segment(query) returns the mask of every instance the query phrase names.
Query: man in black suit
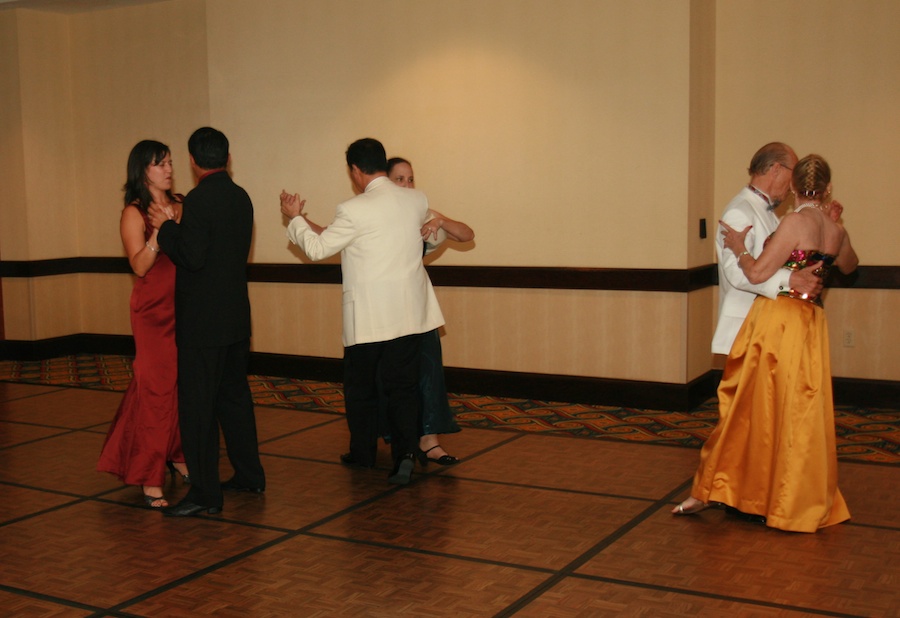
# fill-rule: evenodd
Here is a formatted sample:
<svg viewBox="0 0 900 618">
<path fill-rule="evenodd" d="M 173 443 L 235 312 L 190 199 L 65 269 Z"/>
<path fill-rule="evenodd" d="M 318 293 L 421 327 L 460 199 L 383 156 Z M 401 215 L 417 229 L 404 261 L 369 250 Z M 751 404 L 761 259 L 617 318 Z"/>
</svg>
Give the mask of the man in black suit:
<svg viewBox="0 0 900 618">
<path fill-rule="evenodd" d="M 151 224 L 159 228 L 158 241 L 162 249 L 176 265 L 176 340 L 178 348 L 178 391 L 181 438 L 191 482 L 191 489 L 178 504 L 162 511 L 168 516 L 192 516 L 201 512 L 218 513 L 223 509 L 223 490 L 264 492 L 265 474 L 260 461 L 253 405 L 247 377 L 250 336 L 250 310 L 246 274 L 253 224 L 253 206 L 247 193 L 233 182 L 226 169 L 229 159 L 229 147 L 226 135 L 212 128 L 204 127 L 194 132 L 188 142 L 191 166 L 198 184 L 185 198 L 182 219 L 176 224 L 165 211 L 150 207 Z M 218 468 L 220 424 L 235 477 L 220 484 Z"/>
</svg>

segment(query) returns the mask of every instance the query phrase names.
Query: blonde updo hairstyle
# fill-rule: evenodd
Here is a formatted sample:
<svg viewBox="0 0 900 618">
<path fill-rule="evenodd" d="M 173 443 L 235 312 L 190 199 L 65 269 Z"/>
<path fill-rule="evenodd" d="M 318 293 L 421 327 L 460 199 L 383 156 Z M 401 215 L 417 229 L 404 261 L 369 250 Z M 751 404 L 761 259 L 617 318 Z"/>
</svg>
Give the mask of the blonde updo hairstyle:
<svg viewBox="0 0 900 618">
<path fill-rule="evenodd" d="M 831 172 L 828 164 L 820 155 L 810 154 L 800 160 L 793 169 L 792 182 L 798 198 L 817 201 L 824 203 L 830 195 Z"/>
</svg>

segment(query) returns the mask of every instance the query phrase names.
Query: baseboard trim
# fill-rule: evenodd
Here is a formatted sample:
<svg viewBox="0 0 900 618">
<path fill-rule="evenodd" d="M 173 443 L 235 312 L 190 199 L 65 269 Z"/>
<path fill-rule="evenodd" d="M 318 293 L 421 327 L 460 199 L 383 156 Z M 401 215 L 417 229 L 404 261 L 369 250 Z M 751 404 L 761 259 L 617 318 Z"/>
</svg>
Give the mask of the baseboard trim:
<svg viewBox="0 0 900 618">
<path fill-rule="evenodd" d="M 685 411 L 697 406 L 714 395 L 717 381 L 707 374 L 687 384 L 681 384 L 576 376 L 483 370 L 447 367 L 445 371 L 448 390 L 457 393 L 468 393 L 556 402 L 562 402 L 625 407 L 631 408 Z"/>
<path fill-rule="evenodd" d="M 343 359 L 255 352 L 251 352 L 250 356 L 248 373 L 256 375 L 285 377 L 289 378 L 343 383 Z"/>
<path fill-rule="evenodd" d="M 456 393 L 468 393 L 492 396 L 644 409 L 688 411 L 714 396 L 721 377 L 721 370 L 711 370 L 686 384 L 681 384 L 588 377 L 445 367 L 448 391 Z M 132 336 L 89 334 L 80 334 L 35 341 L 0 341 L 0 360 L 32 361 L 77 354 L 109 354 L 134 356 L 134 344 Z M 250 374 L 334 382 L 343 382 L 343 359 L 251 352 L 248 370 Z M 896 409 L 900 400 L 900 381 L 871 380 L 835 377 L 833 381 L 835 403 L 842 405 L 891 409 Z"/>
<path fill-rule="evenodd" d="M 134 338 L 130 335 L 78 334 L 32 341 L 16 340 L 0 340 L 0 360 L 34 361 L 76 354 L 106 354 L 131 356 L 135 354 Z"/>
</svg>

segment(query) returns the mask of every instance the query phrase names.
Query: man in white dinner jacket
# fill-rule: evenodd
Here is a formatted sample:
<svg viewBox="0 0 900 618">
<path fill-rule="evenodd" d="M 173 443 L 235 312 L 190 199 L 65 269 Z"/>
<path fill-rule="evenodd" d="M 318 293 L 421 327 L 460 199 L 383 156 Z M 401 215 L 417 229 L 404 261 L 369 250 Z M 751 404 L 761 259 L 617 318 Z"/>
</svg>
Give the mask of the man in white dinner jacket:
<svg viewBox="0 0 900 618">
<path fill-rule="evenodd" d="M 429 207 L 424 192 L 395 185 L 386 175 L 387 159 L 382 144 L 370 137 L 351 143 L 345 155 L 356 196 L 338 205 L 333 221 L 325 229 L 309 221 L 301 211 L 306 201 L 283 192 L 281 196 L 281 211 L 290 219 L 286 235 L 315 262 L 341 252 L 343 302 L 344 387 L 347 419 L 350 435 L 350 451 L 340 457 L 346 465 L 374 467 L 378 438 L 379 379 L 386 398 L 394 465 L 388 480 L 396 485 L 409 483 L 418 449 L 418 422 L 420 403 L 418 391 L 419 353 L 422 334 L 444 325 L 444 320 L 430 281 L 422 263 L 423 243 L 421 232 Z"/>
<path fill-rule="evenodd" d="M 778 228 L 779 220 L 774 211 L 790 191 L 792 171 L 798 160 L 793 148 L 781 142 L 772 142 L 762 147 L 754 155 L 749 166 L 750 182 L 727 205 L 721 219 L 735 230 L 743 230 L 751 225 L 745 241 L 749 251 L 755 259 L 761 254 L 766 239 Z M 744 275 L 733 252 L 723 247 L 723 228 L 719 225 L 715 240 L 718 263 L 719 295 L 719 316 L 711 347 L 713 353 L 727 355 L 756 296 L 760 295 L 775 299 L 779 292 L 791 289 L 817 297 L 823 288 L 822 279 L 814 274 L 819 262 L 800 271 L 780 269 L 768 280 L 760 284 L 751 284 Z"/>
</svg>

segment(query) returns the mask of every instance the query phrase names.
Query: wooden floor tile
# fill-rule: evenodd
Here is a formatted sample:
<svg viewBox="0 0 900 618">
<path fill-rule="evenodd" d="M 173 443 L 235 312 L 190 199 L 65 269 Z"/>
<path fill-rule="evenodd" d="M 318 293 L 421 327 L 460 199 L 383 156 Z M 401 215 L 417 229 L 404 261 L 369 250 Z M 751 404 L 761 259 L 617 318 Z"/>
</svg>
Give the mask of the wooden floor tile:
<svg viewBox="0 0 900 618">
<path fill-rule="evenodd" d="M 158 512 L 95 502 L 85 502 L 47 513 L 0 528 L 0 545 L 3 549 L 3 559 L 0 563 L 0 583 L 32 592 L 43 592 L 67 600 L 105 607 L 121 602 L 204 568 L 279 536 L 277 532 L 220 522 L 212 518 L 165 518 Z"/>
<path fill-rule="evenodd" d="M 363 616 L 369 617 L 430 616 L 434 617 L 491 616 L 546 578 L 546 574 L 475 562 L 425 555 L 394 549 L 368 546 L 333 540 L 298 537 L 127 608 L 128 612 L 144 616 L 188 617 L 193 616 L 298 616 L 308 617 Z"/>
<path fill-rule="evenodd" d="M 267 488 L 265 494 L 226 492 L 224 517 L 231 520 L 295 530 L 351 507 L 386 491 L 391 487 L 386 481 L 386 472 L 375 470 L 355 470 L 337 463 L 327 463 L 263 456 L 262 461 L 267 477 Z"/>
<path fill-rule="evenodd" d="M 792 607 L 841 612 L 854 615 L 884 616 L 896 611 L 897 589 L 895 585 L 900 579 L 900 532 L 845 524 L 825 528 L 814 534 L 788 533 L 739 520 L 719 510 L 707 510 L 695 516 L 674 517 L 666 507 L 616 541 L 577 571 L 583 574 L 786 605 Z"/>
<path fill-rule="evenodd" d="M 308 428 L 289 435 L 284 435 L 288 432 L 282 432 L 283 437 L 268 440 L 260 445 L 261 453 L 280 455 L 291 457 L 311 459 L 327 462 L 339 462 L 339 456 L 348 451 L 349 437 L 345 418 L 338 418 L 332 422 Z M 258 416 L 258 423 L 262 424 L 266 423 L 266 418 Z M 390 456 L 386 456 L 384 463 L 386 466 Z M 273 434 L 277 431 L 269 429 Z"/>
<path fill-rule="evenodd" d="M 412 484 L 401 488 L 387 483 L 391 448 L 380 441 L 377 469 L 352 469 L 338 463 L 350 441 L 344 417 L 257 406 L 256 412 L 268 490 L 263 495 L 227 492 L 222 515 L 172 519 L 141 507 L 141 491 L 94 469 L 106 431 L 122 393 L 0 383 L 0 616 L 377 616 L 665 616 L 899 616 L 895 602 L 900 574 L 900 493 L 895 491 L 900 466 L 840 462 L 840 484 L 853 516 L 852 522 L 809 534 L 790 534 L 743 522 L 712 508 L 694 517 L 672 517 L 668 509 L 683 495 L 699 460 L 699 450 L 488 429 L 469 429 L 440 438 L 446 449 L 463 460 L 458 466 L 416 465 Z M 172 504 L 182 497 L 190 486 L 168 476 L 164 492 Z M 222 480 L 233 475 L 224 451 L 219 462 Z"/>
<path fill-rule="evenodd" d="M 644 616 L 656 618 L 682 618 L 688 616 L 743 618 L 770 617 L 783 617 L 787 618 L 809 616 L 806 612 L 796 611 L 764 604 L 756 604 L 667 591 L 651 588 L 572 578 L 567 578 L 514 615 L 518 618 L 592 618 L 607 616 Z"/>
<path fill-rule="evenodd" d="M 120 483 L 113 475 L 97 472 L 96 466 L 104 439 L 103 435 L 91 432 L 72 432 L 7 449 L 0 450 L 0 482 L 10 482 L 42 489 L 86 495 L 91 495 L 114 488 Z"/>
<path fill-rule="evenodd" d="M 29 397 L 24 397 L 0 403 L 0 420 L 69 428 L 82 428 L 110 421 L 114 416 L 122 397 L 122 393 L 71 388 L 59 389 Z"/>
<path fill-rule="evenodd" d="M 12 594 L 0 589 L 0 616 L 46 618 L 79 618 L 92 615 L 95 611 L 59 604 L 47 599 L 39 599 L 28 596 Z"/>
<path fill-rule="evenodd" d="M 56 493 L 35 490 L 7 484 L 0 483 L 0 526 L 11 521 L 76 501 L 80 498 L 67 496 Z"/>
<path fill-rule="evenodd" d="M 337 421 L 345 425 L 344 417 L 331 414 L 297 411 L 280 408 L 254 406 L 257 423 L 258 441 L 263 444 L 275 438 L 289 434 L 317 425 Z"/>
<path fill-rule="evenodd" d="M 61 428 L 51 427 L 15 422 L 8 422 L 0 421 L 0 448 L 5 448 L 68 432 L 69 430 Z"/>
<path fill-rule="evenodd" d="M 435 551 L 508 563 L 553 569 L 560 568 L 644 509 L 648 504 L 639 501 L 490 484 L 443 476 L 428 478 L 385 497 L 377 503 L 360 509 L 314 529 L 318 533 L 353 539 Z"/>
<path fill-rule="evenodd" d="M 885 526 L 900 529 L 900 492 L 898 492 L 898 465 L 890 466 L 840 462 L 839 467 L 839 487 L 848 505 L 853 523 Z"/>
<path fill-rule="evenodd" d="M 57 386 L 49 386 L 26 384 L 6 382 L 0 382 L 0 402 L 12 400 L 27 397 L 31 397 L 55 391 L 62 390 L 62 388 Z"/>
<path fill-rule="evenodd" d="M 697 465 L 699 452 L 692 449 L 633 444 L 603 440 L 527 435 L 456 466 L 448 473 L 456 476 L 545 487 L 655 499 L 663 496 L 692 476 Z"/>
</svg>

